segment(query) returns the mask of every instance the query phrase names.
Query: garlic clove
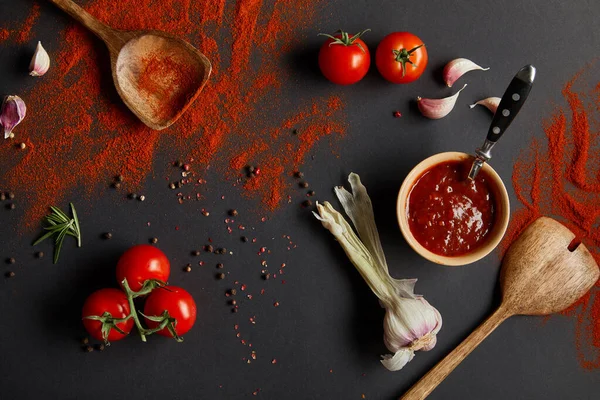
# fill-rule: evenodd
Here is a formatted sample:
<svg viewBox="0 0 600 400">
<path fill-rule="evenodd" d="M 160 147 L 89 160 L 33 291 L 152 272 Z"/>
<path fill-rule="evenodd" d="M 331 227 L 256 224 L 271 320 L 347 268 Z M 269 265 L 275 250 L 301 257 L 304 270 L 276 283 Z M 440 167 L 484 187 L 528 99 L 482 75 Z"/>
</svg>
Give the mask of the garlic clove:
<svg viewBox="0 0 600 400">
<path fill-rule="evenodd" d="M 443 71 L 443 77 L 448 87 L 452 87 L 452 86 L 461 76 L 470 71 L 475 70 L 481 70 L 486 71 L 490 68 L 484 68 L 475 63 L 470 60 L 463 58 L 458 58 L 449 62 L 445 67 Z"/>
<path fill-rule="evenodd" d="M 14 137 L 13 129 L 22 121 L 26 114 L 26 106 L 23 100 L 18 96 L 13 95 L 5 97 L 0 113 L 0 123 L 4 129 L 4 137 L 5 139 Z"/>
<path fill-rule="evenodd" d="M 495 114 L 501 99 L 502 98 L 496 97 L 490 97 L 480 100 L 475 103 L 468 106 L 472 109 L 473 108 L 477 105 L 481 105 L 485 107 L 490 110 L 493 114 Z"/>
<path fill-rule="evenodd" d="M 413 350 L 408 348 L 402 348 L 393 355 L 382 355 L 381 364 L 390 371 L 397 371 L 401 369 L 409 362 L 413 359 L 415 354 Z"/>
<path fill-rule="evenodd" d="M 418 97 L 417 100 L 417 104 L 419 109 L 424 116 L 431 119 L 439 119 L 444 117 L 450 113 L 453 109 L 460 92 L 466 88 L 467 84 L 465 84 L 460 90 L 453 95 L 445 98 L 439 99 L 430 99 Z"/>
<path fill-rule="evenodd" d="M 41 76 L 45 74 L 48 70 L 50 66 L 50 59 L 48 54 L 39 41 L 29 66 L 30 76 Z"/>
</svg>

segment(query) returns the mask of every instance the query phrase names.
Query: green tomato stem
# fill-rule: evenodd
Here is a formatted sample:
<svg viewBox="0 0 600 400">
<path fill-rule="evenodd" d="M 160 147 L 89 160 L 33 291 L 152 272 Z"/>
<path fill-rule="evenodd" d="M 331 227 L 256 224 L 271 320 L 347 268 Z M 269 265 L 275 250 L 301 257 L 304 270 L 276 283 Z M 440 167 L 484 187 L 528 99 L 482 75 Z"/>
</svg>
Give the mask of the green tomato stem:
<svg viewBox="0 0 600 400">
<path fill-rule="evenodd" d="M 127 296 L 130 308 L 130 315 L 134 320 L 136 326 L 138 330 L 140 337 L 143 342 L 146 342 L 146 337 L 145 335 L 146 331 L 141 324 L 136 311 L 135 306 L 133 299 L 137 293 L 132 291 L 127 283 L 127 279 L 123 279 L 122 284 Z"/>
</svg>

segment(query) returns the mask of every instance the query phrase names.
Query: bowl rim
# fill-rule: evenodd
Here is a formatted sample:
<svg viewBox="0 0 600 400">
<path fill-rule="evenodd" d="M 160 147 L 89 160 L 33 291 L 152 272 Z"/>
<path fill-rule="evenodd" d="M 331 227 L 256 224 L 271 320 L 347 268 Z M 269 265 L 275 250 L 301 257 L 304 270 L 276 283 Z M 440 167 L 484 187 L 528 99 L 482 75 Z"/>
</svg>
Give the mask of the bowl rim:
<svg viewBox="0 0 600 400">
<path fill-rule="evenodd" d="M 448 266 L 460 266 L 474 263 L 491 253 L 498 245 L 502 239 L 507 229 L 510 216 L 510 202 L 507 190 L 500 176 L 487 162 L 481 167 L 492 179 L 495 190 L 496 205 L 499 210 L 495 224 L 486 242 L 472 252 L 457 256 L 445 256 L 434 253 L 422 246 L 413 235 L 410 229 L 406 212 L 406 204 L 410 193 L 417 179 L 421 177 L 424 172 L 435 165 L 448 161 L 462 161 L 474 157 L 466 153 L 458 152 L 443 152 L 431 156 L 425 159 L 418 164 L 408 173 L 403 182 L 398 193 L 396 213 L 401 232 L 406 241 L 412 249 L 424 258 L 438 264 Z"/>
</svg>

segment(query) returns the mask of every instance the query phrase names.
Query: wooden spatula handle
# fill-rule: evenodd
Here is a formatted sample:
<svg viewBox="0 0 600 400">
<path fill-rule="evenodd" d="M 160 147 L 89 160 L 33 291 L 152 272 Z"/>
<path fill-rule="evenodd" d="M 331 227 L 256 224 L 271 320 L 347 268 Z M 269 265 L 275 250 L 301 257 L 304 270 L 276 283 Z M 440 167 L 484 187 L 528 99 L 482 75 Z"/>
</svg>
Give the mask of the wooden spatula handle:
<svg viewBox="0 0 600 400">
<path fill-rule="evenodd" d="M 437 364 L 401 397 L 401 400 L 419 400 L 424 399 L 454 370 L 483 340 L 510 315 L 501 307 L 490 316 L 458 346 L 441 361 Z"/>
<path fill-rule="evenodd" d="M 117 32 L 95 18 L 82 8 L 70 0 L 49 0 L 87 28 L 100 38 L 110 47 L 121 47 L 122 41 Z"/>
</svg>

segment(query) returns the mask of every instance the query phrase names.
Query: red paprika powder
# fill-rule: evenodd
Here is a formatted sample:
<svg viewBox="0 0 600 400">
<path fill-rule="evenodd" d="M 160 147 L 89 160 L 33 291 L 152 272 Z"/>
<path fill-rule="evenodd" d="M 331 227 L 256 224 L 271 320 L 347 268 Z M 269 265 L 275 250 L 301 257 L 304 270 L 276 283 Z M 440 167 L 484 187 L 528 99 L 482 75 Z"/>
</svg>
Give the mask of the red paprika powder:
<svg viewBox="0 0 600 400">
<path fill-rule="evenodd" d="M 188 40 L 209 58 L 213 66 L 212 75 L 200 96 L 174 125 L 160 132 L 151 130 L 138 121 L 120 100 L 112 84 L 108 52 L 94 36 L 74 21 L 60 35 L 60 50 L 51 56 L 53 63 L 49 73 L 39 80 L 31 91 L 21 94 L 28 106 L 28 115 L 16 132 L 16 140 L 28 140 L 27 150 L 16 153 L 12 146 L 0 146 L 0 155 L 6 166 L 0 172 L 0 178 L 7 186 L 25 191 L 24 197 L 28 198 L 21 227 L 36 228 L 48 205 L 57 204 L 76 187 L 82 187 L 84 196 L 95 197 L 108 187 L 113 175 L 124 174 L 130 190 L 140 185 L 152 170 L 156 152 L 168 153 L 194 159 L 196 179 L 206 178 L 205 172 L 209 167 L 236 185 L 238 179 L 244 179 L 242 163 L 261 167 L 261 174 L 238 185 L 245 195 L 259 198 L 268 211 L 281 205 L 294 180 L 286 178 L 303 163 L 308 152 L 325 137 L 343 134 L 345 130 L 343 103 L 338 97 L 295 98 L 293 107 L 286 99 L 283 82 L 291 82 L 287 52 L 303 38 L 301 29 L 310 24 L 322 5 L 318 0 L 278 0 L 267 6 L 260 0 L 239 0 L 233 4 L 220 0 L 186 0 L 175 2 L 140 0 L 134 4 L 117 0 L 94 0 L 85 3 L 86 10 L 108 25 L 124 30 L 157 29 L 166 31 Z M 22 32 L 31 31 L 37 18 L 33 12 L 24 24 Z M 141 82 L 151 92 L 153 82 Z M 290 131 L 297 128 L 301 134 L 294 136 Z"/>
<path fill-rule="evenodd" d="M 591 251 L 596 261 L 600 263 L 600 232 L 598 228 L 600 213 L 600 176 L 599 159 L 600 133 L 598 119 L 600 115 L 600 84 L 594 84 L 595 89 L 591 91 L 585 87 L 593 79 L 588 68 L 580 72 L 565 85 L 562 92 L 567 105 L 557 105 L 551 115 L 542 123 L 546 141 L 534 138 L 518 158 L 514 166 L 512 180 L 516 196 L 523 206 L 514 213 L 501 249 L 505 251 L 527 225 L 539 216 L 548 215 L 557 218 L 572 230 Z M 582 366 L 587 369 L 600 368 L 600 281 L 589 293 L 563 313 L 576 318 L 576 347 L 578 358 Z"/>
</svg>

